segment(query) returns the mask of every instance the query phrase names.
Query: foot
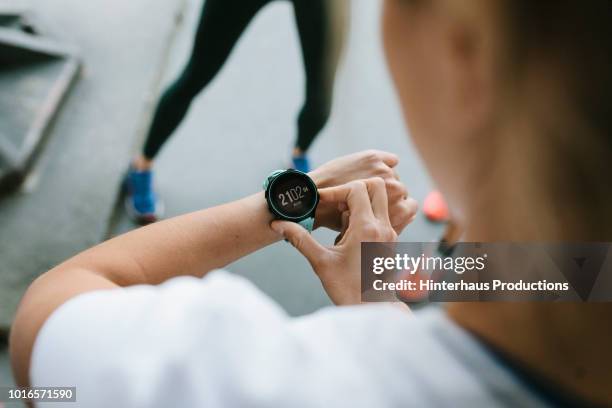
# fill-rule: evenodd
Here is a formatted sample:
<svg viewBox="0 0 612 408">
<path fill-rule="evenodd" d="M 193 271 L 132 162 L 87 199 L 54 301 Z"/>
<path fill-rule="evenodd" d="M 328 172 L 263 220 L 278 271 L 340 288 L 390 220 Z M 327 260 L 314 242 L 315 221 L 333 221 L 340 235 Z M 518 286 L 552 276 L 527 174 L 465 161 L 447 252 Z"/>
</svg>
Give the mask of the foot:
<svg viewBox="0 0 612 408">
<path fill-rule="evenodd" d="M 435 222 L 445 222 L 449 220 L 450 216 L 448 207 L 442 195 L 439 191 L 431 191 L 427 196 L 424 201 L 423 206 L 423 211 L 425 215 L 430 221 Z"/>
<path fill-rule="evenodd" d="M 301 155 L 292 157 L 292 168 L 299 171 L 306 173 L 310 172 L 310 165 L 308 157 L 304 154 Z"/>
<path fill-rule="evenodd" d="M 129 216 L 136 222 L 140 224 L 146 224 L 154 222 L 161 218 L 162 212 L 162 205 L 153 189 L 153 175 L 152 170 L 138 171 L 131 166 L 126 177 L 125 182 L 127 193 L 125 201 L 126 210 Z"/>
</svg>

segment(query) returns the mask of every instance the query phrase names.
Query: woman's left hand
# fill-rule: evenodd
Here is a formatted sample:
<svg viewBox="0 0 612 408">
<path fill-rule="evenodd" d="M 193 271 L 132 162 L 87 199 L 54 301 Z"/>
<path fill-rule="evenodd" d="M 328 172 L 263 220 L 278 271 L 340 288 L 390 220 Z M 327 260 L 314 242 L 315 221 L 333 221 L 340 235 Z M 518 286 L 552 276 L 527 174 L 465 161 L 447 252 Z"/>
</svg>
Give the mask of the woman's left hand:
<svg viewBox="0 0 612 408">
<path fill-rule="evenodd" d="M 396 155 L 387 152 L 375 150 L 367 150 L 338 158 L 330 161 L 309 173 L 319 188 L 335 187 L 356 180 L 379 177 L 384 180 L 387 192 L 390 222 L 398 235 L 413 219 L 417 210 L 417 204 L 415 200 L 409 197 L 406 187 L 400 182 L 395 168 L 399 161 Z M 342 230 L 342 213 L 347 210 L 345 207 L 321 203 L 317 209 L 315 220 L 315 227 L 323 226 L 338 231 Z"/>
</svg>

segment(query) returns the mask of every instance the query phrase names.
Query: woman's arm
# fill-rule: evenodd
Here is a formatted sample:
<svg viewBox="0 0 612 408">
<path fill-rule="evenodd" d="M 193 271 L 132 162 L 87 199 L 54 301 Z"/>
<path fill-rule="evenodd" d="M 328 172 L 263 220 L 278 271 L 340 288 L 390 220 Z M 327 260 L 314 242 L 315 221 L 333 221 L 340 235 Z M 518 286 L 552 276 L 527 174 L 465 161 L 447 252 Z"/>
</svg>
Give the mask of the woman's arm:
<svg viewBox="0 0 612 408">
<path fill-rule="evenodd" d="M 262 192 L 238 201 L 174 218 L 139 229 L 105 242 L 82 253 L 57 266 L 34 281 L 21 301 L 11 332 L 11 358 L 18 385 L 28 385 L 28 373 L 32 348 L 38 332 L 49 315 L 62 304 L 73 297 L 89 291 L 141 284 L 158 284 L 170 278 L 181 275 L 202 276 L 210 270 L 224 266 L 279 239 L 278 235 L 269 226 L 272 219 Z M 402 229 L 414 213 L 410 214 L 405 210 L 411 207 L 410 199 L 406 198 L 405 188 L 397 181 L 392 168 L 398 163 L 395 156 L 384 152 L 368 151 L 341 158 L 330 162 L 310 175 L 321 188 L 342 184 L 365 175 L 386 177 L 389 191 L 389 205 L 397 216 L 398 228 Z M 334 206 L 327 208 L 324 203 L 317 212 L 318 224 L 333 227 L 339 224 L 340 215 Z"/>
<path fill-rule="evenodd" d="M 227 204 L 173 218 L 141 228 L 103 243 L 78 255 L 56 268 L 62 270 L 72 269 L 87 270 L 102 276 L 119 286 L 128 286 L 138 284 L 157 284 L 176 276 L 183 275 L 202 276 L 210 270 L 222 267 L 256 250 L 275 242 L 278 238 L 269 227 L 272 217 L 268 209 L 263 193 L 257 193 L 246 198 Z"/>
<path fill-rule="evenodd" d="M 114 288 L 139 284 L 158 284 L 170 278 L 181 275 L 203 276 L 207 271 L 224 266 L 245 255 L 278 240 L 278 235 L 268 227 L 272 217 L 267 208 L 263 193 L 259 193 L 238 201 L 170 219 L 138 229 L 105 242 L 86 251 L 57 266 L 34 281 L 21 301 L 11 332 L 11 356 L 17 383 L 21 385 L 27 384 L 31 352 L 36 335 L 49 315 L 62 304 L 76 295 L 94 290 Z"/>
</svg>

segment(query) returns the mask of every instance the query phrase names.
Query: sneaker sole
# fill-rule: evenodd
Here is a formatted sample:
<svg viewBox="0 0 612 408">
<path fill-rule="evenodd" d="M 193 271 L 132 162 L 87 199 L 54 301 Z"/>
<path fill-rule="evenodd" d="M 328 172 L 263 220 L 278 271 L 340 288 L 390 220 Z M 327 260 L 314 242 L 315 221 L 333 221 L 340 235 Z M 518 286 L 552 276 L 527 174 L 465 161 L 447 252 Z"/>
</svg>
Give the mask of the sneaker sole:
<svg viewBox="0 0 612 408">
<path fill-rule="evenodd" d="M 131 198 L 129 194 L 125 197 L 124 203 L 125 209 L 128 216 L 131 220 L 140 225 L 145 225 L 150 224 L 156 222 L 162 218 L 164 213 L 164 207 L 163 203 L 159 199 L 156 205 L 156 213 L 150 213 L 142 214 L 135 210 L 131 202 Z"/>
</svg>

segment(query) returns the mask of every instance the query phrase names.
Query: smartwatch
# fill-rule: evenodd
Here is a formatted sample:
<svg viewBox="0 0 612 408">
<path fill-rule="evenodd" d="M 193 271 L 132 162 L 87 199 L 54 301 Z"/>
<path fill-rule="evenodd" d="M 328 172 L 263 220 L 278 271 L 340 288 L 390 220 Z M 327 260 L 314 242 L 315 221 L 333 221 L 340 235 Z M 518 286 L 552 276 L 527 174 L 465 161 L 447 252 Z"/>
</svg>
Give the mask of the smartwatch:
<svg viewBox="0 0 612 408">
<path fill-rule="evenodd" d="M 265 197 L 270 211 L 276 219 L 295 222 L 301 225 L 310 232 L 313 230 L 315 213 L 319 200 L 319 195 L 317 187 L 313 180 L 306 173 L 296 170 L 291 169 L 287 170 L 276 170 L 269 175 L 264 183 Z"/>
</svg>

